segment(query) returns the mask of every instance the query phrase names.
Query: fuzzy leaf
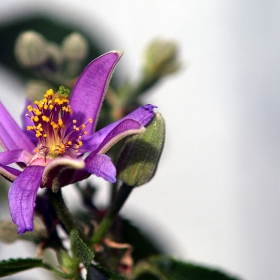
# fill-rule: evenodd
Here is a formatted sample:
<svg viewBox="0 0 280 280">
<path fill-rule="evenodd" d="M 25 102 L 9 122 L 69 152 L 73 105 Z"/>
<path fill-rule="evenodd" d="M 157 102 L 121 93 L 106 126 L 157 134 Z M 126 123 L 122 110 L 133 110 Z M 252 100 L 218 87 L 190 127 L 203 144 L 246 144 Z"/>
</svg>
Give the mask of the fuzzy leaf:
<svg viewBox="0 0 280 280">
<path fill-rule="evenodd" d="M 88 270 L 87 279 L 85 280 L 127 280 L 127 278 L 103 268 L 102 268 L 92 265 L 91 264 Z"/>
<path fill-rule="evenodd" d="M 25 259 L 14 259 L 4 260 L 0 262 L 0 277 L 2 277 L 10 275 L 26 270 L 34 268 L 38 268 L 41 267 L 47 269 L 51 269 L 51 267 L 43 262 L 41 259 L 37 259 L 27 258 Z"/>
<path fill-rule="evenodd" d="M 169 249 L 165 247 L 160 243 L 160 241 L 156 236 L 156 229 L 150 229 L 153 234 L 145 232 L 145 230 L 141 228 L 141 223 L 136 218 L 133 222 L 125 218 L 121 217 L 122 238 L 122 242 L 128 243 L 132 245 L 134 249 L 132 253 L 133 258 L 135 262 L 137 262 L 142 259 L 146 259 L 152 255 L 167 254 Z"/>
<path fill-rule="evenodd" d="M 72 230 L 70 235 L 71 237 L 71 247 L 75 256 L 76 256 L 82 261 L 87 269 L 91 262 L 91 261 L 94 257 L 94 253 L 93 252 L 83 241 L 79 236 L 78 231 L 76 230 Z"/>
<path fill-rule="evenodd" d="M 151 258 L 147 261 L 140 263 L 135 267 L 134 274 L 134 280 L 170 280 L 174 279 L 179 280 L 238 280 L 238 278 L 234 277 L 216 269 L 201 266 L 176 260 L 170 257 L 162 256 Z"/>
</svg>

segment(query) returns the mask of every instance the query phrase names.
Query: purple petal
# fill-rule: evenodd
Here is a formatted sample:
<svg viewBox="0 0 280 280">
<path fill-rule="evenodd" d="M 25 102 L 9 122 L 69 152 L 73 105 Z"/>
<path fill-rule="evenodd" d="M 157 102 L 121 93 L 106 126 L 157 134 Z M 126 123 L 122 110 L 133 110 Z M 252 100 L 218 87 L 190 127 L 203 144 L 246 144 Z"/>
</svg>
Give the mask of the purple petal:
<svg viewBox="0 0 280 280">
<path fill-rule="evenodd" d="M 100 154 L 97 154 L 89 160 L 86 161 L 86 169 L 91 173 L 108 181 L 112 183 L 116 183 L 116 169 L 110 158 L 108 156 Z"/>
<path fill-rule="evenodd" d="M 157 107 L 148 103 L 147 105 L 139 107 L 135 110 L 121 119 L 107 126 L 96 132 L 90 137 L 84 140 L 83 143 L 82 149 L 80 149 L 81 153 L 84 149 L 84 151 L 95 150 L 110 132 L 111 131 L 122 121 L 127 119 L 131 119 L 136 121 L 140 123 L 144 126 L 148 124 L 150 122 L 154 115 L 154 111 L 153 109 Z"/>
<path fill-rule="evenodd" d="M 9 200 L 9 206 L 11 215 L 13 222 L 17 225 L 18 229 L 18 233 L 21 234 L 27 231 L 32 231 L 34 227 L 33 228 L 34 211 L 36 196 L 39 186 L 40 186 L 44 167 L 40 166 L 28 166 L 15 180 L 11 186 L 8 196 Z"/>
<path fill-rule="evenodd" d="M 72 119 L 76 119 L 78 125 L 88 122 L 89 117 L 93 119 L 93 123 L 88 123 L 87 128 L 88 133 L 92 134 L 95 127 L 98 115 L 110 80 L 111 76 L 116 64 L 120 58 L 123 52 L 115 51 L 111 51 L 99 57 L 91 62 L 84 70 L 78 79 L 74 87 L 73 91 L 71 95 L 70 102 L 71 107 L 74 113 Z"/>
<path fill-rule="evenodd" d="M 0 153 L 0 160 L 1 164 L 6 165 L 13 163 L 23 163 L 28 164 L 31 158 L 32 158 L 32 154 L 25 150 L 21 150 L 20 149 L 16 150 L 8 151 Z"/>
<path fill-rule="evenodd" d="M 0 164 L 0 175 L 1 175 L 6 179 L 11 182 L 13 182 L 22 172 L 19 170 L 15 169 L 11 167 L 6 166 L 2 164 Z"/>
<path fill-rule="evenodd" d="M 85 169 L 79 169 L 81 170 L 76 170 L 74 177 L 71 183 L 72 184 L 76 182 L 81 181 L 87 178 L 92 174 L 90 173 Z"/>
<path fill-rule="evenodd" d="M 0 143 L 2 147 L 6 150 L 24 149 L 29 151 L 31 152 L 35 147 L 33 143 L 30 140 L 24 133 L 10 115 L 1 102 L 0 103 L 0 114 L 1 118 L 0 123 Z"/>
<path fill-rule="evenodd" d="M 98 148 L 91 153 L 85 160 L 86 165 L 87 167 L 88 162 L 92 161 L 96 155 L 97 154 L 102 154 L 106 152 L 109 148 L 117 142 L 124 137 L 129 135 L 141 133 L 145 131 L 145 128 L 139 123 L 133 120 L 124 120 L 119 124 L 107 135 L 103 141 L 98 147 Z"/>
<path fill-rule="evenodd" d="M 43 175 L 42 182 L 42 186 L 45 187 L 52 188 L 53 191 L 58 191 L 58 188 L 65 186 L 72 183 L 75 177 L 76 170 L 82 169 L 86 166 L 85 165 L 84 161 L 80 159 L 76 159 L 65 157 L 59 157 L 61 158 L 57 158 L 50 161 L 45 168 Z"/>
<path fill-rule="evenodd" d="M 31 100 L 27 99 L 26 98 L 25 106 L 23 111 L 21 115 L 21 118 L 23 127 L 23 131 L 32 142 L 36 145 L 38 142 L 38 140 L 35 135 L 34 131 L 29 131 L 27 130 L 27 126 L 33 126 L 34 124 L 30 119 L 30 118 L 25 115 L 29 113 L 31 113 L 27 110 L 27 106 L 30 105 L 34 104 L 33 103 Z"/>
</svg>

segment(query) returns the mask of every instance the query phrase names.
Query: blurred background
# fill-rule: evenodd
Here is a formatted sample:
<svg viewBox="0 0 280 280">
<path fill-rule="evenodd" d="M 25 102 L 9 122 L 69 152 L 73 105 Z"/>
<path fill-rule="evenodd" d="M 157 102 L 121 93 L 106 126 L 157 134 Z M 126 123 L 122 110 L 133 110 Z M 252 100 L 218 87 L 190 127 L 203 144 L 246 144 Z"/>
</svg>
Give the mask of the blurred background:
<svg viewBox="0 0 280 280">
<path fill-rule="evenodd" d="M 275 0 L 267 1 L 224 1 L 204 0 L 200 1 L 184 0 L 165 1 L 159 0 L 121 1 L 79 1 L 51 0 L 47 2 L 35 1 L 12 0 L 0 2 L 0 25 L 33 13 L 43 13 L 82 29 L 102 40 L 108 51 L 113 49 L 124 50 L 124 55 L 115 72 L 118 77 L 135 79 L 139 73 L 142 54 L 147 44 L 155 37 L 174 40 L 180 45 L 180 54 L 183 65 L 181 72 L 169 77 L 146 95 L 144 102 L 156 104 L 166 120 L 167 132 L 166 146 L 155 178 L 148 184 L 134 191 L 122 211 L 124 215 L 145 226 L 147 231 L 156 232 L 161 242 L 174 257 L 216 267 L 247 280 L 280 279 L 280 269 L 279 265 L 280 251 L 279 233 L 280 199 L 280 81 L 279 77 L 280 59 L 280 2 Z M 0 65 L 1 100 L 19 123 L 24 101 L 24 83 Z M 0 259 L 32 255 L 36 251 L 26 251 L 27 245 L 17 243 L 13 246 L 0 244 Z M 100 204 L 107 202 L 106 184 L 100 190 Z M 7 204 L 2 203 L 1 219 L 9 217 Z M 71 201 L 75 194 L 70 186 L 66 200 Z M 37 280 L 42 270 L 34 270 L 31 275 Z M 20 279 L 29 279 L 26 273 Z M 18 279 L 14 276 L 8 279 Z"/>
</svg>

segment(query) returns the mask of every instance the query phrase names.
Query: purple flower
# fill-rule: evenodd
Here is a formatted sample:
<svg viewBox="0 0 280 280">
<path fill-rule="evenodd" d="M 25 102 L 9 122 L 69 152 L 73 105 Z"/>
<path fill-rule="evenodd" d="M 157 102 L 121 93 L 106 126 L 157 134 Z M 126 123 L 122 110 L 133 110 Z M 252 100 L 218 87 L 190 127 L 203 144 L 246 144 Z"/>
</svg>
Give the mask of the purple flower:
<svg viewBox="0 0 280 280">
<path fill-rule="evenodd" d="M 9 193 L 9 206 L 12 219 L 17 226 L 19 234 L 33 230 L 34 209 L 37 191 L 41 187 L 51 188 L 55 191 L 64 186 L 84 179 L 93 174 L 113 183 L 116 181 L 116 170 L 110 158 L 104 154 L 113 145 L 124 136 L 144 132 L 144 126 L 154 117 L 153 104 L 140 107 L 122 119 L 109 125 L 98 131 L 94 132 L 101 105 L 113 71 L 123 52 L 111 51 L 97 58 L 88 65 L 78 79 L 69 100 L 62 90 L 55 93 L 51 90 L 47 91 L 42 100 L 32 103 L 27 101 L 27 108 L 23 118 L 24 128 L 23 130 L 17 125 L 0 101 L 0 143 L 5 151 L 0 154 L 0 174 L 12 183 Z M 17 163 L 24 171 L 20 171 L 7 165 Z"/>
</svg>

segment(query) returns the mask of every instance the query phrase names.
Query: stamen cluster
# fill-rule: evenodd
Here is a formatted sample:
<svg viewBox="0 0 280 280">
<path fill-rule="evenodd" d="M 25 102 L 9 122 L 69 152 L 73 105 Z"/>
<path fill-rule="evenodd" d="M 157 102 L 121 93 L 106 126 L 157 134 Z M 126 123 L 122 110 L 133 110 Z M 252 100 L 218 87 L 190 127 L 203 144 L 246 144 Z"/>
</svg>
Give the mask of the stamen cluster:
<svg viewBox="0 0 280 280">
<path fill-rule="evenodd" d="M 28 114 L 25 115 L 30 118 L 34 125 L 27 126 L 27 130 L 34 132 L 39 144 L 36 149 L 36 153 L 41 153 L 46 157 L 54 158 L 64 154 L 67 152 L 71 153 L 72 152 L 78 153 L 80 148 L 83 144 L 82 137 L 88 133 L 85 129 L 87 124 L 93 121 L 90 117 L 87 123 L 77 126 L 77 120 L 71 118 L 72 112 L 68 97 L 69 90 L 67 90 L 63 87 L 60 87 L 58 92 L 54 93 L 52 89 L 49 89 L 42 100 L 35 101 L 33 106 L 29 105 L 27 106 Z"/>
</svg>

